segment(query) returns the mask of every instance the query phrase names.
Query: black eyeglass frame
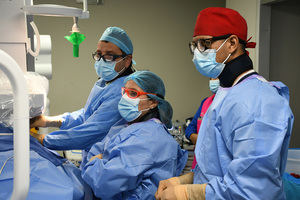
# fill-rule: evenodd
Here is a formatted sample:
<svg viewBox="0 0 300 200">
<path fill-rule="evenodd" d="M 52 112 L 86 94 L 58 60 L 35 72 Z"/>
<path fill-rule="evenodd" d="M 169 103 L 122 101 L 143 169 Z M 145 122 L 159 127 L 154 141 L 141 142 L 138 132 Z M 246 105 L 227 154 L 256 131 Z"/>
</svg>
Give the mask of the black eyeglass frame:
<svg viewBox="0 0 300 200">
<path fill-rule="evenodd" d="M 99 52 L 94 52 L 93 54 L 92 52 L 92 57 L 95 61 L 99 61 L 102 57 L 105 63 L 106 62 L 111 62 L 116 60 L 116 59 L 121 57 L 122 58 L 123 58 L 127 56 L 127 54 L 117 55 L 109 54 L 101 55 L 101 53 Z M 105 56 L 112 56 L 112 60 L 107 61 L 105 58 Z"/>
<path fill-rule="evenodd" d="M 228 35 L 224 35 L 210 38 L 206 39 L 199 39 L 195 42 L 196 41 L 193 41 L 189 43 L 189 47 L 191 54 L 194 54 L 194 51 L 197 47 L 200 52 L 203 52 L 211 47 L 212 43 L 218 40 L 226 39 L 232 35 L 230 34 L 226 34 Z M 204 49 L 199 49 L 200 45 L 204 47 Z M 201 43 L 202 41 L 202 45 Z"/>
</svg>

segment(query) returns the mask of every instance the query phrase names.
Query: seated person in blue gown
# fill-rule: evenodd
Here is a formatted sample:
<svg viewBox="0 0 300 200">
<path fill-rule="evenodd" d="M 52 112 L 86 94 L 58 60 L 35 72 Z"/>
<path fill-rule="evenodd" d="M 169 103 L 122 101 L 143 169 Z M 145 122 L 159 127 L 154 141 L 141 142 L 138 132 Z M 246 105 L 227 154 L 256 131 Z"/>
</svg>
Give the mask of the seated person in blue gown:
<svg viewBox="0 0 300 200">
<path fill-rule="evenodd" d="M 158 185 L 159 181 L 180 174 L 186 163 L 187 159 L 187 152 L 181 149 L 177 142 L 173 138 L 170 134 L 167 129 L 171 127 L 172 109 L 171 105 L 164 99 L 165 95 L 165 88 L 163 82 L 158 76 L 151 72 L 147 71 L 138 71 L 127 77 L 124 82 L 125 86 L 122 90 L 122 97 L 118 106 L 119 111 L 124 120 L 120 121 L 113 126 L 106 137 L 103 141 L 95 144 L 88 153 L 89 162 L 84 167 L 82 171 L 82 177 L 92 188 L 96 196 L 102 199 L 154 199 L 154 195 Z M 123 124 L 125 119 L 127 123 Z"/>
</svg>

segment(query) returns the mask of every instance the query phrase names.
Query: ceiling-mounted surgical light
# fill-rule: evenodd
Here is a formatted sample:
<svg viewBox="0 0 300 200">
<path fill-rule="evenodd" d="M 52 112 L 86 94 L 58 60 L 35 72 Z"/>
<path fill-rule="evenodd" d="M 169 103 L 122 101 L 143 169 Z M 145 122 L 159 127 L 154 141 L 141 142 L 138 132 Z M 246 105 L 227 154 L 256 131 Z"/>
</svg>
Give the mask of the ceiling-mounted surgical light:
<svg viewBox="0 0 300 200">
<path fill-rule="evenodd" d="M 83 9 L 65 6 L 60 5 L 48 4 L 33 5 L 32 1 L 30 5 L 26 5 L 22 8 L 27 15 L 35 15 L 48 16 L 67 17 L 77 17 L 83 19 L 89 18 L 89 11 L 87 11 L 87 0 L 80 1 L 83 3 Z"/>
<path fill-rule="evenodd" d="M 104 0 L 87 0 L 87 3 L 91 5 L 103 5 L 104 4 Z M 81 3 L 84 1 L 82 0 L 76 0 L 77 3 Z"/>
</svg>

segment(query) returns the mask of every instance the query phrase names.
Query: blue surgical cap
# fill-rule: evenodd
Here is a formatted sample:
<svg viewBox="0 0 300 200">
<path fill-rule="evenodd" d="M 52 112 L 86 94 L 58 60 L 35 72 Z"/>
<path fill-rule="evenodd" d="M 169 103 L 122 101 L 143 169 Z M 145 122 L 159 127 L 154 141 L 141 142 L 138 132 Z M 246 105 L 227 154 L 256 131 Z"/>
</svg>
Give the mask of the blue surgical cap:
<svg viewBox="0 0 300 200">
<path fill-rule="evenodd" d="M 133 46 L 131 41 L 129 37 L 124 30 L 118 27 L 108 27 L 104 32 L 99 40 L 100 41 L 107 41 L 112 43 L 118 46 L 121 50 L 127 54 L 132 54 L 133 52 Z"/>
<path fill-rule="evenodd" d="M 133 80 L 144 92 L 156 94 L 157 95 L 147 94 L 148 98 L 154 99 L 158 101 L 158 107 L 160 118 L 161 121 L 165 124 L 167 128 L 171 128 L 172 124 L 171 120 L 172 120 L 173 111 L 172 107 L 169 102 L 164 99 L 165 95 L 165 87 L 163 82 L 161 78 L 152 72 L 148 71 L 138 71 L 134 73 L 125 78 L 124 83 L 125 83 L 130 80 Z"/>
</svg>

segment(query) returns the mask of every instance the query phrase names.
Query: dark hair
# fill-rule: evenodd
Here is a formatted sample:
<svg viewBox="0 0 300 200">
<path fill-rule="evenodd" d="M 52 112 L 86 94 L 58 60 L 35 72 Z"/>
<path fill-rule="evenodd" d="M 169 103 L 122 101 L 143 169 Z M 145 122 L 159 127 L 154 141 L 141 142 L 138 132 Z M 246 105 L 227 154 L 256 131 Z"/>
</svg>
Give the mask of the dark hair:
<svg viewBox="0 0 300 200">
<path fill-rule="evenodd" d="M 242 50 L 245 52 L 246 50 L 246 46 L 247 42 L 239 38 L 239 42 L 241 45 Z"/>
</svg>

